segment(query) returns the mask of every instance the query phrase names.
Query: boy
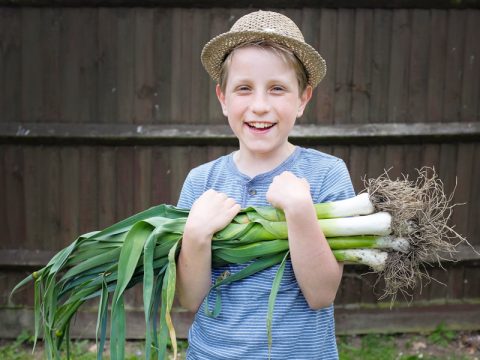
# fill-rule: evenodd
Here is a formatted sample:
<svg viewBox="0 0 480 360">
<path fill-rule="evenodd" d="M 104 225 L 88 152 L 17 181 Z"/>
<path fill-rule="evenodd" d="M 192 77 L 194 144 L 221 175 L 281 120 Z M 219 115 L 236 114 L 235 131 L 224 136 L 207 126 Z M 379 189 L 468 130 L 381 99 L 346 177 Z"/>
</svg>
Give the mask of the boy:
<svg viewBox="0 0 480 360">
<path fill-rule="evenodd" d="M 272 359 L 338 359 L 336 344 L 332 304 L 340 282 L 343 268 L 335 259 L 316 220 L 313 203 L 337 200 L 354 196 L 350 178 L 343 160 L 317 151 L 294 146 L 287 140 L 296 119 L 301 116 L 312 95 L 313 89 L 325 74 L 326 67 L 323 59 L 313 48 L 304 42 L 301 32 L 290 19 L 278 13 L 259 11 L 244 16 L 235 23 L 230 31 L 216 37 L 206 44 L 202 53 L 202 63 L 212 78 L 218 82 L 216 93 L 229 124 L 239 141 L 238 151 L 193 169 L 184 183 L 178 206 L 191 209 L 185 228 L 177 269 L 177 295 L 182 306 L 197 313 L 189 335 L 188 359 L 268 359 L 266 319 L 270 291 L 277 267 L 270 268 L 222 288 L 222 311 L 216 319 L 206 315 L 202 305 L 213 281 L 225 271 L 235 273 L 247 265 L 231 265 L 220 268 L 211 268 L 211 242 L 213 234 L 225 227 L 242 208 L 252 205 L 270 205 L 284 210 L 288 227 L 290 254 L 276 301 L 272 326 L 273 344 L 270 355 Z M 214 302 L 213 294 L 209 301 Z"/>
</svg>

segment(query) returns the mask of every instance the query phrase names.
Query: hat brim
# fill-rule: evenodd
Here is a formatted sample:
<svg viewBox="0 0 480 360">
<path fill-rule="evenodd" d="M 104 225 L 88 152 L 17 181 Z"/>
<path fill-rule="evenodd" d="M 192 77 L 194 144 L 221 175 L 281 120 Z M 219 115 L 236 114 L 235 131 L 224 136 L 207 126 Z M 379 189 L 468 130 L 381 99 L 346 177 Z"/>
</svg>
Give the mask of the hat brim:
<svg viewBox="0 0 480 360">
<path fill-rule="evenodd" d="M 317 51 L 307 43 L 273 32 L 242 31 L 240 32 L 229 32 L 218 35 L 207 43 L 202 50 L 201 58 L 202 64 L 214 81 L 219 81 L 222 64 L 229 53 L 236 47 L 244 43 L 256 41 L 271 41 L 282 45 L 291 50 L 303 64 L 307 73 L 308 82 L 314 89 L 326 74 L 326 65 L 325 61 Z"/>
</svg>

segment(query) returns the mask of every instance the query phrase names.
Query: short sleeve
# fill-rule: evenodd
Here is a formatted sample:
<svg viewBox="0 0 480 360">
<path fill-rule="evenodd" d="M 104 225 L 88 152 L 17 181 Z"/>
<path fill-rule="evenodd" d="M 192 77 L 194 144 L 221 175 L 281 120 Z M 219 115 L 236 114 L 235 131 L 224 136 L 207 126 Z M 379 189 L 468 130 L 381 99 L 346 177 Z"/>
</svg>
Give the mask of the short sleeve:
<svg viewBox="0 0 480 360">
<path fill-rule="evenodd" d="M 191 171 L 187 176 L 182 187 L 182 188 L 177 205 L 177 207 L 184 209 L 191 209 L 192 206 L 197 197 L 194 190 L 191 177 Z"/>
<path fill-rule="evenodd" d="M 327 202 L 341 200 L 353 197 L 355 196 L 355 192 L 353 186 L 349 172 L 344 161 L 340 159 L 336 159 L 336 160 L 326 175 L 322 184 L 322 187 L 319 192 L 319 195 L 315 202 Z"/>
</svg>

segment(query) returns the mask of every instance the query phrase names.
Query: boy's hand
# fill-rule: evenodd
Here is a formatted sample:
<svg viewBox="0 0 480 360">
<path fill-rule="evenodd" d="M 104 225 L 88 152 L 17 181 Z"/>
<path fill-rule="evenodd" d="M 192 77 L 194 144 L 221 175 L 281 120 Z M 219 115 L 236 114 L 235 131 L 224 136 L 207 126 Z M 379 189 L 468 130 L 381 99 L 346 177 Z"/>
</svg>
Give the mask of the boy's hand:
<svg viewBox="0 0 480 360">
<path fill-rule="evenodd" d="M 191 311 L 196 312 L 207 294 L 211 286 L 211 242 L 214 234 L 228 225 L 239 211 L 240 207 L 233 199 L 229 198 L 224 194 L 210 189 L 201 195 L 194 203 L 191 209 L 185 225 L 180 253 L 177 264 L 177 283 L 176 292 L 181 305 Z"/>
<path fill-rule="evenodd" d="M 291 172 L 286 171 L 275 177 L 270 185 L 266 195 L 267 200 L 276 208 L 281 209 L 287 212 L 291 210 L 297 209 L 309 204 L 312 204 L 312 200 L 310 192 L 310 185 L 306 179 L 297 177 Z"/>
<path fill-rule="evenodd" d="M 214 234 L 228 225 L 240 210 L 240 206 L 231 198 L 227 197 L 227 195 L 216 191 L 212 189 L 209 189 L 198 198 L 194 203 L 190 211 L 185 227 L 185 233 L 190 234 L 190 237 L 200 240 L 210 241 Z"/>
<path fill-rule="evenodd" d="M 294 273 L 300 288 L 310 308 L 319 309 L 330 305 L 334 299 L 342 277 L 342 267 L 336 260 L 326 240 L 318 221 L 310 192 L 310 185 L 305 179 L 299 178 L 289 172 L 285 172 L 273 179 L 267 194 L 267 199 L 274 207 L 282 209 L 285 214 L 288 230 L 288 237 L 290 256 Z"/>
</svg>

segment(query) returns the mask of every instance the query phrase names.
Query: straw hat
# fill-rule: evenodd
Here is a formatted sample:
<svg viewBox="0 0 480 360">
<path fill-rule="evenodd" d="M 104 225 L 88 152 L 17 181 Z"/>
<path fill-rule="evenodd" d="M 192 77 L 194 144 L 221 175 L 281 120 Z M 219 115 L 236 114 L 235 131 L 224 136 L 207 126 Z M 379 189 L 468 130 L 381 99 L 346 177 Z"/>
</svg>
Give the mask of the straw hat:
<svg viewBox="0 0 480 360">
<path fill-rule="evenodd" d="M 325 61 L 315 49 L 306 43 L 301 32 L 294 22 L 289 18 L 279 13 L 267 11 L 257 11 L 248 14 L 242 17 L 235 22 L 230 31 L 219 35 L 210 40 L 204 47 L 201 56 L 201 60 L 204 67 L 211 77 L 218 82 L 221 68 L 223 62 L 227 56 L 234 48 L 242 43 L 263 40 L 273 41 L 286 47 L 292 51 L 303 64 L 307 72 L 308 84 L 315 88 L 325 75 L 326 71 L 326 65 Z"/>
</svg>

